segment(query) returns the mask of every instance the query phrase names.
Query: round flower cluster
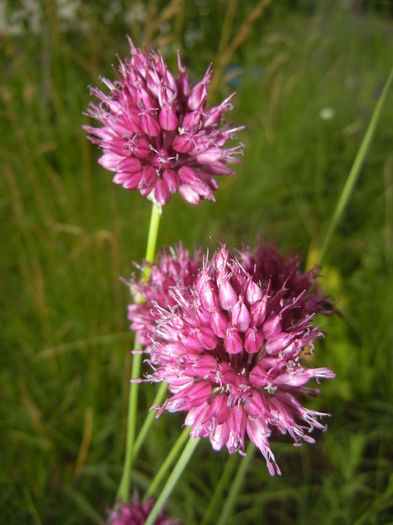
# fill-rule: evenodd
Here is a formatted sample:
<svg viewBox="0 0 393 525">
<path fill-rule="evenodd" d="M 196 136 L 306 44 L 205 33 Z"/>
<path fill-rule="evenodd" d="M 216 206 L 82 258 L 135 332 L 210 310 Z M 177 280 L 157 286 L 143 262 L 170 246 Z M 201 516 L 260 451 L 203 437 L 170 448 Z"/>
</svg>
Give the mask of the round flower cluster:
<svg viewBox="0 0 393 525">
<path fill-rule="evenodd" d="M 107 95 L 95 87 L 90 92 L 100 101 L 89 105 L 87 115 L 97 120 L 102 127 L 83 126 L 88 132 L 90 141 L 100 146 L 104 152 L 98 161 L 103 167 L 116 173 L 112 181 L 128 189 L 138 189 L 142 195 L 147 196 L 160 205 L 167 204 L 172 193 L 179 192 L 184 199 L 193 204 L 198 204 L 201 199 L 215 200 L 213 193 L 219 186 L 213 176 L 234 174 L 227 164 L 240 162 L 243 151 L 243 144 L 228 148 L 224 147 L 228 140 L 235 139 L 237 133 L 243 126 L 237 128 L 222 124 L 224 114 L 233 107 L 230 96 L 219 105 L 207 109 L 206 104 L 211 73 L 210 65 L 202 80 L 191 88 L 188 73 L 182 64 L 178 53 L 179 76 L 175 78 L 159 54 L 138 49 L 130 41 L 131 59 L 120 61 L 116 81 L 101 79 L 109 91 Z"/>
<path fill-rule="evenodd" d="M 166 380 L 173 395 L 159 408 L 158 417 L 165 410 L 170 412 L 187 411 L 185 424 L 191 427 L 191 437 L 208 437 L 214 449 L 219 450 L 225 445 L 230 453 L 244 452 L 246 434 L 259 449 L 265 458 L 270 475 L 281 473 L 270 447 L 269 438 L 274 435 L 289 434 L 296 446 L 303 441 L 313 443 L 314 439 L 309 434 L 315 429 L 326 429 L 319 419 L 327 414 L 304 408 L 297 397 L 307 395 L 315 396 L 320 390 L 304 386 L 312 379 L 333 378 L 335 373 L 326 368 L 308 368 L 303 364 L 305 354 L 312 354 L 314 340 L 323 334 L 312 322 L 315 313 L 327 313 L 327 302 L 316 285 L 317 271 L 300 272 L 298 257 L 282 257 L 274 247 L 258 244 L 254 253 L 246 247 L 233 258 L 223 245 L 210 259 L 207 255 L 202 261 L 199 251 L 192 259 L 181 244 L 175 250 L 163 251 L 156 263 L 152 265 L 150 280 L 146 283 L 133 278 L 131 288 L 145 298 L 145 304 L 130 304 L 128 314 L 139 341 L 145 345 L 149 363 L 153 371 L 148 380 L 157 382 Z"/>
</svg>

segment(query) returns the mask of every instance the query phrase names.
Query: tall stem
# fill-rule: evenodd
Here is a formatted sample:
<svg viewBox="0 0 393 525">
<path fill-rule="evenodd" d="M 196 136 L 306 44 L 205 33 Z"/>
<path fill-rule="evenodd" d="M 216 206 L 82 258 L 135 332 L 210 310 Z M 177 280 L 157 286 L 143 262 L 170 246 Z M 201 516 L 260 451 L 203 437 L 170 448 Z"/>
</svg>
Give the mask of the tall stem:
<svg viewBox="0 0 393 525">
<path fill-rule="evenodd" d="M 190 438 L 173 470 L 168 479 L 159 496 L 146 521 L 145 525 L 153 525 L 159 513 L 172 492 L 178 480 L 183 472 L 195 449 L 199 442 L 200 438 Z"/>
<path fill-rule="evenodd" d="M 132 464 L 134 453 L 133 453 L 135 438 L 135 433 L 137 414 L 138 392 L 138 383 L 131 383 L 129 393 L 129 401 L 127 427 L 126 448 L 126 452 L 122 476 L 117 495 L 122 501 L 127 502 L 129 498 L 129 490 Z M 160 208 L 153 203 L 148 234 L 145 259 L 147 263 L 152 263 L 154 259 L 161 213 Z M 142 355 L 138 353 L 132 355 L 131 379 L 138 379 L 140 374 Z M 142 278 L 146 282 L 150 274 L 150 267 L 146 265 Z M 136 342 L 135 347 L 136 351 L 141 349 L 141 346 Z"/>
<path fill-rule="evenodd" d="M 157 240 L 160 221 L 161 215 L 161 207 L 160 207 L 153 203 L 152 208 L 149 227 L 145 258 L 146 262 L 151 263 L 154 261 L 156 250 Z M 143 278 L 146 282 L 150 274 L 150 268 L 146 266 L 143 276 Z"/>
</svg>

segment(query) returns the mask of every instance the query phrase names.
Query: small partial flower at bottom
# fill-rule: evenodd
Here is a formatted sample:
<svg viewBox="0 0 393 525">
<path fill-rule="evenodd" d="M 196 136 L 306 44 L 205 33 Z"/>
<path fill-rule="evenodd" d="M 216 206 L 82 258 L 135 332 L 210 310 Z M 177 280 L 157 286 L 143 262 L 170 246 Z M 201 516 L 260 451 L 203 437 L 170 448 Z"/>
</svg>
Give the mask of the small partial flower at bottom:
<svg viewBox="0 0 393 525">
<path fill-rule="evenodd" d="M 298 398 L 318 395 L 318 388 L 305 386 L 312 380 L 328 379 L 336 377 L 329 368 L 308 368 L 309 357 L 313 352 L 315 339 L 324 335 L 312 322 L 316 313 L 328 313 L 328 302 L 316 285 L 317 269 L 304 273 L 300 269 L 299 257 L 281 256 L 276 248 L 258 243 L 255 252 L 246 247 L 233 257 L 224 245 L 210 258 L 206 255 L 202 261 L 199 252 L 192 258 L 181 245 L 175 250 L 162 252 L 153 267 L 148 284 L 133 278 L 132 287 L 145 297 L 145 303 L 129 305 L 129 318 L 140 342 L 146 346 L 147 360 L 153 371 L 146 380 L 167 382 L 172 396 L 159 408 L 158 417 L 164 412 L 186 411 L 185 425 L 191 426 L 191 437 L 207 437 L 216 451 L 226 446 L 230 453 L 244 453 L 246 436 L 258 447 L 265 459 L 270 475 L 281 474 L 270 445 L 270 437 L 288 434 L 297 446 L 303 441 L 313 444 L 314 438 L 310 435 L 315 429 L 326 430 L 320 420 L 328 414 L 305 408 Z"/>
<path fill-rule="evenodd" d="M 113 510 L 108 510 L 108 518 L 107 525 L 144 525 L 154 505 L 154 501 L 150 499 L 142 503 L 136 493 L 133 499 L 134 500 L 126 504 L 120 502 L 117 509 Z M 168 518 L 162 510 L 156 520 L 154 525 L 179 525 L 179 520 Z"/>
</svg>

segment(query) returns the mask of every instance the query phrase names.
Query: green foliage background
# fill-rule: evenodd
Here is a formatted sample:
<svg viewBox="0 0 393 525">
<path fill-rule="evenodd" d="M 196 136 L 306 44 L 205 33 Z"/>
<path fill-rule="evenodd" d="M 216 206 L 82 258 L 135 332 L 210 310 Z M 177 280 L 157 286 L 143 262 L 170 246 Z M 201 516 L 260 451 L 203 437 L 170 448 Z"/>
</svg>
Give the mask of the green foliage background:
<svg viewBox="0 0 393 525">
<path fill-rule="evenodd" d="M 176 197 L 165 209 L 158 244 L 184 243 L 191 248 L 195 243 L 215 249 L 217 238 L 233 246 L 254 241 L 257 234 L 285 250 L 298 250 L 310 266 L 318 257 L 319 246 L 393 60 L 393 24 L 391 2 L 273 2 L 249 25 L 247 35 L 224 66 L 219 61 L 259 2 L 218 1 L 80 2 L 38 1 L 23 11 L 24 2 L 7 2 L 1 27 L 0 142 L 1 283 L 0 336 L 1 447 L 0 494 L 2 523 L 74 524 L 99 522 L 113 502 L 123 461 L 131 339 L 126 318 L 128 291 L 118 277 L 129 277 L 133 262 L 142 259 L 150 206 L 141 196 L 112 184 L 110 175 L 97 165 L 98 151 L 88 143 L 81 128 L 89 99 L 87 84 L 97 85 L 99 75 L 112 76 L 111 63 L 128 52 L 125 34 L 159 48 L 173 68 L 178 47 L 197 81 L 211 59 L 220 72 L 214 97 L 217 101 L 236 89 L 236 109 L 231 116 L 236 123 L 245 123 L 246 155 L 236 177 L 222 180 L 215 204 L 205 202 L 195 209 Z M 392 360 L 393 254 L 393 97 L 391 93 L 355 191 L 326 257 L 322 273 L 322 286 L 335 300 L 343 316 L 320 321 L 328 335 L 317 350 L 316 362 L 335 369 L 338 378 L 322 385 L 322 396 L 313 405 L 332 414 L 327 433 L 318 436 L 317 444 L 296 449 L 282 439 L 273 445 L 283 472 L 282 478 L 270 478 L 261 457 L 255 456 L 230 523 L 319 524 L 384 524 L 393 522 L 393 403 Z M 185 524 L 199 524 L 228 456 L 226 452 L 214 453 L 206 440 L 201 443 L 168 507 Z M 173 444 L 184 420 L 179 416 L 166 414 L 156 423 L 138 460 L 134 484 L 142 493 Z M 147 409 L 154 395 L 154 386 L 141 386 L 141 405 Z M 76 7 L 67 19 L 60 6 Z M 241 459 L 232 459 L 235 468 Z"/>
</svg>

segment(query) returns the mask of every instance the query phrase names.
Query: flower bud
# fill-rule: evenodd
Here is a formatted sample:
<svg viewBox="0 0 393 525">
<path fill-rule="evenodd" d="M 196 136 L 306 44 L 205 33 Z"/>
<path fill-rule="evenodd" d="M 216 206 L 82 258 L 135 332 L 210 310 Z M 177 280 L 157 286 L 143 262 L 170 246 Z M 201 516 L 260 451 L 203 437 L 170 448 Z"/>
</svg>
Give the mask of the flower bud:
<svg viewBox="0 0 393 525">
<path fill-rule="evenodd" d="M 223 309 L 229 311 L 233 308 L 237 301 L 237 295 L 231 284 L 229 278 L 225 277 L 218 282 L 218 286 L 219 298 L 220 304 Z"/>
<path fill-rule="evenodd" d="M 165 107 L 161 109 L 159 116 L 159 122 L 162 129 L 169 131 L 173 131 L 177 129 L 178 123 L 178 121 L 175 113 L 170 107 L 166 106 Z"/>
<path fill-rule="evenodd" d="M 260 326 L 264 321 L 266 316 L 267 304 L 267 296 L 264 296 L 261 301 L 252 304 L 251 309 L 251 313 L 252 321 L 253 325 L 258 326 Z"/>
<path fill-rule="evenodd" d="M 172 143 L 172 149 L 175 151 L 179 153 L 187 153 L 191 151 L 193 149 L 194 145 L 193 140 L 193 136 L 189 134 L 185 133 L 182 134 L 175 137 Z"/>
<path fill-rule="evenodd" d="M 228 327 L 228 319 L 226 314 L 220 309 L 216 309 L 213 313 L 210 319 L 210 325 L 213 331 L 217 337 L 224 338 L 226 334 Z"/>
<path fill-rule="evenodd" d="M 168 189 L 170 193 L 174 193 L 176 192 L 179 185 L 179 179 L 178 175 L 176 171 L 172 169 L 166 169 L 163 174 L 163 178 L 165 181 L 167 185 Z"/>
<path fill-rule="evenodd" d="M 147 135 L 151 137 L 155 137 L 159 136 L 160 132 L 160 125 L 156 117 L 145 110 L 140 117 L 141 125 L 143 132 Z"/>
<path fill-rule="evenodd" d="M 170 195 L 166 182 L 162 179 L 159 179 L 156 183 L 154 194 L 156 202 L 161 205 L 165 205 L 169 201 Z"/>
<path fill-rule="evenodd" d="M 240 295 L 238 300 L 234 306 L 231 313 L 231 317 L 232 325 L 236 328 L 241 332 L 245 332 L 249 328 L 250 324 L 250 315 L 246 306 L 243 301 L 242 297 Z"/>
<path fill-rule="evenodd" d="M 190 131 L 197 130 L 199 127 L 202 111 L 198 110 L 186 114 L 184 118 L 182 123 L 182 127 L 186 130 Z"/>
<path fill-rule="evenodd" d="M 145 166 L 142 171 L 142 174 L 139 181 L 138 188 L 142 195 L 146 196 L 150 194 L 154 187 L 157 177 L 155 169 L 151 166 Z"/>
<path fill-rule="evenodd" d="M 204 280 L 199 292 L 202 305 L 210 311 L 215 310 L 218 306 L 218 301 L 217 290 L 216 286 L 209 277 Z"/>
<path fill-rule="evenodd" d="M 249 354 L 253 354 L 258 353 L 262 346 L 263 342 L 263 336 L 261 332 L 257 330 L 257 328 L 253 327 L 248 329 L 245 335 L 245 349 Z"/>
<path fill-rule="evenodd" d="M 270 317 L 264 322 L 263 327 L 263 331 L 265 336 L 267 337 L 271 337 L 277 333 L 281 331 L 281 318 L 280 314 L 278 314 Z"/>
<path fill-rule="evenodd" d="M 217 344 L 217 339 L 214 334 L 210 328 L 205 326 L 206 327 L 201 327 L 197 334 L 196 334 L 199 341 L 206 350 L 213 350 L 216 348 Z"/>
<path fill-rule="evenodd" d="M 251 305 L 261 300 L 263 295 L 260 286 L 252 280 L 251 279 L 247 287 L 246 296 L 248 303 Z"/>
<path fill-rule="evenodd" d="M 240 353 L 243 349 L 243 343 L 241 338 L 238 332 L 233 328 L 229 328 L 226 335 L 224 339 L 224 347 L 226 351 L 230 354 L 236 354 Z"/>
<path fill-rule="evenodd" d="M 195 85 L 191 92 L 187 102 L 190 110 L 197 110 L 197 109 L 205 106 L 207 98 L 207 86 L 210 81 L 211 77 L 211 64 L 208 68 L 202 81 Z"/>
</svg>

